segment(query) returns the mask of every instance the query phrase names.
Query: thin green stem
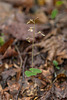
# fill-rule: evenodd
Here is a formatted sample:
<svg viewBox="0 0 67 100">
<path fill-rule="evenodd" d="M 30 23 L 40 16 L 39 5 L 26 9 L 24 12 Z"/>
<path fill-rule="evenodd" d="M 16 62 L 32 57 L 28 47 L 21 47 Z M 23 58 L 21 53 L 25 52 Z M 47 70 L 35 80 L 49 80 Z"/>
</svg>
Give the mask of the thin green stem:
<svg viewBox="0 0 67 100">
<path fill-rule="evenodd" d="M 34 52 L 34 46 L 35 34 L 35 19 L 34 22 L 34 27 L 33 38 L 32 49 L 32 67 L 33 69 L 33 64 Z"/>
</svg>

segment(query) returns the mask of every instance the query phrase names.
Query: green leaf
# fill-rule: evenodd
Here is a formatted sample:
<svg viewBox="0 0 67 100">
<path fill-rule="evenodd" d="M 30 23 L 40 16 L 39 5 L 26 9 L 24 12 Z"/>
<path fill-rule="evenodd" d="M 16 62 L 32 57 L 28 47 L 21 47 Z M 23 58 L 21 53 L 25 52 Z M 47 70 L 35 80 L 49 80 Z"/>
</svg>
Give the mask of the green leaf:
<svg viewBox="0 0 67 100">
<path fill-rule="evenodd" d="M 4 36 L 4 33 L 1 33 L 1 36 Z"/>
<path fill-rule="evenodd" d="M 28 77 L 36 75 L 36 73 L 28 71 L 25 71 L 25 75 Z"/>
<path fill-rule="evenodd" d="M 56 9 L 54 9 L 51 14 L 51 18 L 53 19 L 57 16 L 58 12 L 58 10 Z"/>
<path fill-rule="evenodd" d="M 37 73 L 41 73 L 43 72 L 39 69 L 35 68 L 30 68 L 29 70 L 37 74 Z"/>
<path fill-rule="evenodd" d="M 57 67 L 58 66 L 58 62 L 55 60 L 53 60 L 54 67 L 55 65 Z"/>
<path fill-rule="evenodd" d="M 57 1 L 56 4 L 58 6 L 62 5 L 63 3 L 63 1 Z"/>
<path fill-rule="evenodd" d="M 55 67 L 59 70 L 61 68 L 58 66 L 58 62 L 55 60 L 53 60 L 53 63 Z"/>
<path fill-rule="evenodd" d="M 2 46 L 5 42 L 3 38 L 1 36 L 0 38 L 0 46 Z"/>
<path fill-rule="evenodd" d="M 25 71 L 25 74 L 28 77 L 37 75 L 38 73 L 42 73 L 42 71 L 40 69 L 37 69 L 37 68 L 30 68 L 29 70 L 30 70 L 30 71 Z M 30 71 L 31 71 L 31 72 Z"/>
<path fill-rule="evenodd" d="M 58 66 L 55 67 L 59 70 L 61 68 Z"/>
</svg>

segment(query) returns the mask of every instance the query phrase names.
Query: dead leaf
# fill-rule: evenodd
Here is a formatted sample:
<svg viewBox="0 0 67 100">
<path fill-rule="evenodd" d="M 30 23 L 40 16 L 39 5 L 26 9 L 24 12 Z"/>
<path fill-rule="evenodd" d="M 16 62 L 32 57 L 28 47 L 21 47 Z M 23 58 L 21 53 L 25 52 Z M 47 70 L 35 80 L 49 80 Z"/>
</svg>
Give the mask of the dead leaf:
<svg viewBox="0 0 67 100">
<path fill-rule="evenodd" d="M 38 22 L 44 24 L 48 22 L 48 18 L 47 17 L 44 13 L 45 12 L 43 12 L 39 10 L 40 11 L 38 11 L 32 16 L 35 16 L 35 18 L 39 17 L 38 18 L 36 22 Z"/>
<path fill-rule="evenodd" d="M 8 90 L 11 92 L 9 93 L 14 95 L 17 94 L 18 91 L 20 87 L 20 84 L 16 82 L 14 83 L 13 83 L 10 81 L 8 81 L 7 85 L 8 83 Z"/>
<path fill-rule="evenodd" d="M 23 97 L 22 100 L 27 100 L 31 100 L 32 97 Z M 17 100 L 21 100 L 20 98 Z"/>
<path fill-rule="evenodd" d="M 9 25 L 7 29 L 6 28 L 2 31 L 5 33 L 11 34 L 12 36 L 19 40 L 26 40 L 26 42 L 28 37 L 29 37 L 31 41 L 32 39 L 33 41 L 33 33 L 32 33 L 28 31 L 30 27 L 33 27 L 33 25 L 28 25 L 24 23 L 20 23 L 14 22 L 10 25 Z M 37 32 L 37 30 L 35 28 L 35 32 L 36 34 Z M 36 37 L 37 35 L 37 34 L 34 36 Z"/>
<path fill-rule="evenodd" d="M 14 41 L 14 39 L 12 38 L 10 39 L 2 46 L 1 45 L 0 52 L 1 53 L 3 53 L 4 54 L 8 47 L 11 46 Z"/>
<path fill-rule="evenodd" d="M 29 1 L 25 0 L 24 1 L 22 0 L 3 0 L 3 1 L 13 4 L 15 6 L 22 6 L 24 8 L 25 6 L 28 12 L 29 10 L 32 6 L 33 6 L 34 2 L 33 0 L 27 0 Z"/>
<path fill-rule="evenodd" d="M 1 84 L 0 86 L 0 92 L 3 90 Z"/>
<path fill-rule="evenodd" d="M 1 23 L 3 27 L 2 28 L 6 26 L 4 25 L 8 23 L 9 25 L 14 19 L 14 13 L 15 9 L 11 6 L 13 5 L 3 2 L 1 1 L 3 0 L 0 0 L 0 25 Z"/>
<path fill-rule="evenodd" d="M 42 73 L 43 77 L 44 77 L 49 81 L 47 82 L 51 82 L 53 77 L 54 70 L 53 67 L 48 67 L 46 70 L 42 69 Z"/>
<path fill-rule="evenodd" d="M 0 74 L 4 71 L 5 67 L 4 64 L 2 65 L 0 65 Z"/>
<path fill-rule="evenodd" d="M 12 48 L 9 47 L 4 54 L 2 58 L 3 59 L 13 57 L 17 56 L 19 54 L 14 50 L 16 49 Z"/>
<path fill-rule="evenodd" d="M 62 82 L 59 86 L 59 83 L 55 83 L 55 88 L 54 92 L 57 98 L 61 99 L 66 98 L 67 98 L 67 91 L 66 93 L 67 89 L 67 82 Z"/>
<path fill-rule="evenodd" d="M 3 96 L 3 100 L 10 100 L 10 94 L 8 92 L 4 92 Z"/>
<path fill-rule="evenodd" d="M 7 70 L 1 73 L 1 75 L 3 79 L 3 80 L 7 80 L 8 77 L 9 79 L 10 75 L 12 77 L 16 75 L 16 73 L 20 73 L 21 68 L 20 70 L 20 68 L 17 69 L 14 68 Z M 19 77 L 20 77 L 20 76 L 19 75 Z"/>
</svg>

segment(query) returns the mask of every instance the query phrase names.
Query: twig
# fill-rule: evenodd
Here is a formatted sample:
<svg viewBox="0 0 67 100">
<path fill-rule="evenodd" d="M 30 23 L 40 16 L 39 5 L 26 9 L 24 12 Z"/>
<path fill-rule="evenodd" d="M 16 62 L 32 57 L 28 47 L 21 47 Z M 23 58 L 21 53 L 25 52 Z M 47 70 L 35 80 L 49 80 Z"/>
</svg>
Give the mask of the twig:
<svg viewBox="0 0 67 100">
<path fill-rule="evenodd" d="M 21 54 L 17 46 L 15 46 L 16 49 L 19 55 L 20 61 L 20 69 L 22 66 L 23 61 L 21 55 Z"/>
<path fill-rule="evenodd" d="M 22 67 L 22 79 L 19 90 L 18 91 L 17 95 L 16 100 L 18 100 L 18 97 L 21 90 L 22 86 L 24 83 L 24 68 L 27 60 L 27 56 L 26 55 L 23 66 Z"/>
<path fill-rule="evenodd" d="M 27 59 L 27 57 L 26 55 L 24 62 L 24 63 L 22 67 L 22 75 L 23 77 L 22 76 L 24 82 L 24 70 Z"/>
</svg>

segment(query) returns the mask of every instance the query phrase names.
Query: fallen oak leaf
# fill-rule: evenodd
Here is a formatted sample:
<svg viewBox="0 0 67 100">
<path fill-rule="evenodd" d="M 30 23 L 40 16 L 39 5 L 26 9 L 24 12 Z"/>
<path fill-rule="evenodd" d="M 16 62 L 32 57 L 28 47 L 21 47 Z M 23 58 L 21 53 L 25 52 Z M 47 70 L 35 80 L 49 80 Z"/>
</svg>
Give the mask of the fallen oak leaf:
<svg viewBox="0 0 67 100">
<path fill-rule="evenodd" d="M 21 69 L 19 68 L 15 69 L 17 68 L 14 68 L 4 71 L 1 73 L 2 79 L 8 81 L 6 80 L 10 77 L 16 76 L 15 75 L 18 75 L 18 73 L 21 73 Z M 16 78 L 18 81 L 17 76 L 16 77 Z M 19 76 L 20 78 L 20 75 Z"/>
<path fill-rule="evenodd" d="M 4 54 L 2 58 L 2 59 L 12 57 L 14 57 L 18 55 L 18 51 L 17 53 L 14 48 L 9 47 Z"/>
<path fill-rule="evenodd" d="M 12 38 L 6 42 L 2 47 L 1 45 L 0 52 L 0 53 L 4 54 L 8 47 L 11 46 L 14 41 L 14 38 Z"/>
</svg>

